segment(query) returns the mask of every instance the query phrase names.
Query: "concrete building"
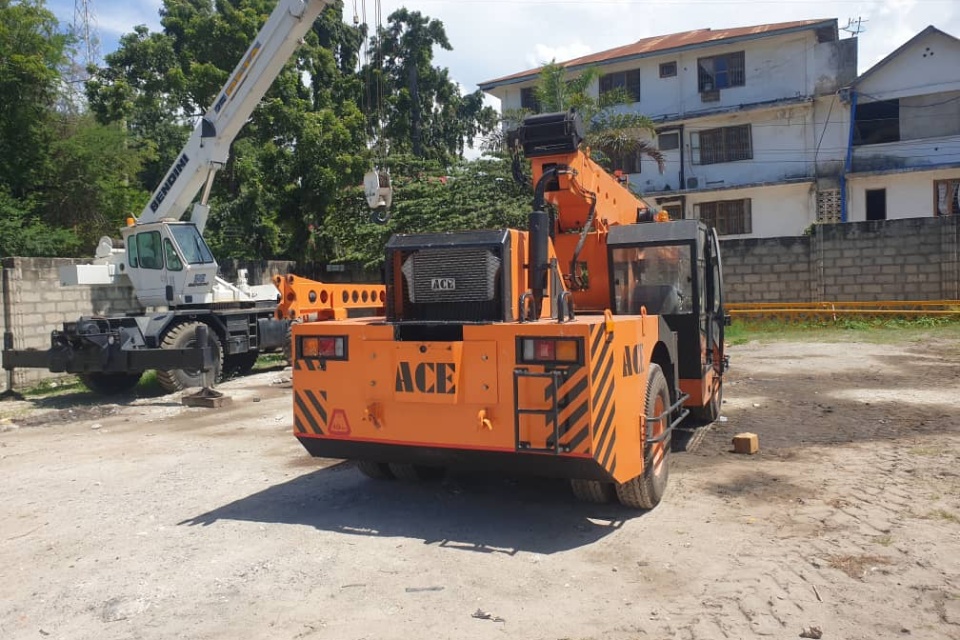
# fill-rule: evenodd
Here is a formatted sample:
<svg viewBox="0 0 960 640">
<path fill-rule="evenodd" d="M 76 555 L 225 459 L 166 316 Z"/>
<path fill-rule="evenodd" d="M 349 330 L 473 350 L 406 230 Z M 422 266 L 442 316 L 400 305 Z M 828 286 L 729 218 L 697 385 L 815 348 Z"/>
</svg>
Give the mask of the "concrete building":
<svg viewBox="0 0 960 640">
<path fill-rule="evenodd" d="M 701 218 L 714 224 L 727 237 L 764 237 L 800 235 L 818 219 L 831 220 L 841 217 L 840 185 L 848 151 L 850 109 L 842 104 L 840 90 L 856 80 L 857 39 L 839 39 L 837 20 L 828 18 L 722 30 L 703 29 L 652 38 L 562 63 L 570 77 L 589 67 L 598 67 L 602 75 L 592 88 L 595 95 L 609 88 L 624 87 L 636 100 L 627 107 L 651 117 L 658 126 L 657 144 L 667 158 L 666 170 L 662 175 L 652 161 L 640 158 L 623 160 L 623 167 L 634 188 L 678 218 Z M 504 111 L 532 106 L 539 69 L 532 69 L 481 83 L 480 89 L 500 99 Z"/>
<path fill-rule="evenodd" d="M 853 117 L 845 175 L 846 186 L 842 217 L 846 221 L 878 220 L 960 214 L 960 40 L 930 26 L 857 78 L 846 97 Z"/>
</svg>

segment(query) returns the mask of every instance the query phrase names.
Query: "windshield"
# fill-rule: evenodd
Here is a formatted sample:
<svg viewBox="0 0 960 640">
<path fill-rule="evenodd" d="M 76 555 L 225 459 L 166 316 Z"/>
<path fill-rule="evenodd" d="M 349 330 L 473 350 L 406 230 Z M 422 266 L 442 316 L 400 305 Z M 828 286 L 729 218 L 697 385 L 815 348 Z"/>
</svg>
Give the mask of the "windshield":
<svg viewBox="0 0 960 640">
<path fill-rule="evenodd" d="M 691 247 L 687 245 L 634 247 L 613 250 L 613 265 L 615 281 L 615 305 L 618 313 L 637 314 L 644 305 L 648 313 L 657 315 L 689 313 L 693 310 L 691 259 Z"/>
<path fill-rule="evenodd" d="M 214 259 L 210 250 L 194 225 L 190 224 L 177 224 L 168 226 L 174 238 L 179 247 L 184 258 L 188 264 L 200 264 L 213 263 Z"/>
</svg>

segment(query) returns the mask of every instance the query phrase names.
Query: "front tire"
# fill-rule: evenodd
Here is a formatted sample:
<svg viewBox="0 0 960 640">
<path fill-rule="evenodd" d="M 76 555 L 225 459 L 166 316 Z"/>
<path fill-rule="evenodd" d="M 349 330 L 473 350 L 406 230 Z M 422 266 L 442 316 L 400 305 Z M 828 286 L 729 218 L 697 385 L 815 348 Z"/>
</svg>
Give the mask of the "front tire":
<svg viewBox="0 0 960 640">
<path fill-rule="evenodd" d="M 613 483 L 594 480 L 572 479 L 571 484 L 572 491 L 575 497 L 580 501 L 595 504 L 606 504 L 612 502 L 617 496 Z"/>
<path fill-rule="evenodd" d="M 157 380 L 161 387 L 168 393 L 173 393 L 187 388 L 203 386 L 202 370 L 196 369 L 170 369 L 157 371 Z M 177 323 L 166 333 L 161 342 L 161 347 L 165 349 L 188 349 L 196 346 L 196 331 L 203 323 L 198 321 Z M 212 327 L 208 327 L 208 344 L 213 352 L 214 368 L 212 374 L 212 383 L 220 380 L 223 367 L 223 350 L 217 334 Z"/>
<path fill-rule="evenodd" d="M 99 395 L 107 396 L 120 395 L 128 392 L 135 388 L 142 376 L 142 372 L 130 373 L 112 373 L 90 372 L 88 373 L 78 374 L 78 378 L 87 389 Z"/>
<path fill-rule="evenodd" d="M 665 492 L 669 473 L 670 436 L 668 436 L 658 443 L 646 443 L 648 435 L 656 438 L 663 435 L 669 427 L 670 415 L 655 423 L 654 418 L 664 413 L 670 406 L 669 387 L 659 365 L 651 364 L 648 375 L 645 411 L 647 426 L 643 444 L 644 468 L 640 475 L 622 484 L 616 484 L 616 493 L 622 505 L 631 508 L 648 510 L 658 506 Z"/>
</svg>

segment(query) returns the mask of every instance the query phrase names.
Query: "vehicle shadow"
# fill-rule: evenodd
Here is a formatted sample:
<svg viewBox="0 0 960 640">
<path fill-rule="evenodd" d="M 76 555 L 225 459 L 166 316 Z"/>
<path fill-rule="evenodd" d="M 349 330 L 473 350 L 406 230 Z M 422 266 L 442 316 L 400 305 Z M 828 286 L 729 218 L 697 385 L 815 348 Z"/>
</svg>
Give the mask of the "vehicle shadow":
<svg viewBox="0 0 960 640">
<path fill-rule="evenodd" d="M 643 514 L 614 505 L 579 504 L 572 495 L 565 480 L 466 474 L 451 475 L 441 482 L 408 483 L 397 481 L 379 481 L 366 478 L 350 463 L 341 463 L 303 475 L 179 523 L 188 526 L 210 526 L 221 520 L 306 525 L 318 530 L 355 535 L 421 540 L 426 544 L 477 552 L 513 555 L 522 551 L 549 555 L 590 544 L 618 530 L 625 520 Z"/>
</svg>

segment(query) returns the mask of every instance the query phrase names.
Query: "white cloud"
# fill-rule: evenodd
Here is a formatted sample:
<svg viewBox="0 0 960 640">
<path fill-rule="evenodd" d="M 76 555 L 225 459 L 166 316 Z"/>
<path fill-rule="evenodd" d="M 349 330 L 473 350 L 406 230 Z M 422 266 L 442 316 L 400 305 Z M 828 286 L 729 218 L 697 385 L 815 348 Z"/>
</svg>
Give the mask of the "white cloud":
<svg viewBox="0 0 960 640">
<path fill-rule="evenodd" d="M 578 41 L 569 44 L 554 46 L 539 43 L 535 45 L 534 52 L 527 54 L 526 59 L 528 66 L 532 68 L 541 66 L 552 61 L 560 62 L 584 56 L 593 52 L 590 46 Z"/>
</svg>

